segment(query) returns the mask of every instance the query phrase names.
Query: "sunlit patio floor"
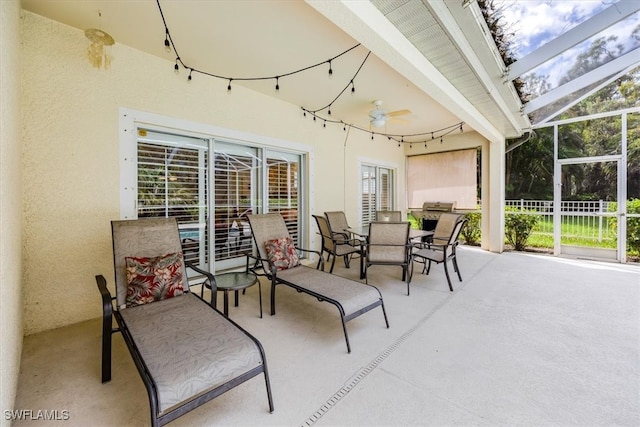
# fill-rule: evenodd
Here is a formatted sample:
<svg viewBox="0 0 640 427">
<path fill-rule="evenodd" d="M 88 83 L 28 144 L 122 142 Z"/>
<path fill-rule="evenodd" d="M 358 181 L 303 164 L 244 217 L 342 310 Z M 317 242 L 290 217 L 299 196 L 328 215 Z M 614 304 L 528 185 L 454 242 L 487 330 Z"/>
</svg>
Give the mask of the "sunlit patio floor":
<svg viewBox="0 0 640 427">
<path fill-rule="evenodd" d="M 371 267 L 369 282 L 381 289 L 391 327 L 386 330 L 381 309 L 373 310 L 347 323 L 353 353 L 348 355 L 336 307 L 279 285 L 276 316 L 269 316 L 269 285 L 263 282 L 264 319 L 258 316 L 257 286 L 249 289 L 238 307 L 230 307 L 230 317 L 257 337 L 265 347 L 276 412 L 269 414 L 263 377 L 254 378 L 171 423 L 176 426 L 226 425 L 231 426 L 379 425 L 488 426 L 640 426 L 640 270 L 639 266 L 560 258 L 544 255 L 508 252 L 499 255 L 463 246 L 458 255 L 464 282 L 454 281 L 454 293 L 448 290 L 442 265 L 434 266 L 430 275 L 414 274 L 409 297 L 397 267 Z M 150 425 L 148 396 L 120 335 L 114 335 L 113 380 L 108 384 L 100 384 L 100 319 L 25 337 L 16 409 L 68 411 L 70 420 L 45 423 L 69 426 L 141 426 Z M 346 270 L 339 259 L 334 273 L 357 279 L 357 260 Z M 13 425 L 43 425 L 42 421 L 16 421 Z M 95 301 L 86 302 L 100 306 L 97 288 Z"/>
</svg>

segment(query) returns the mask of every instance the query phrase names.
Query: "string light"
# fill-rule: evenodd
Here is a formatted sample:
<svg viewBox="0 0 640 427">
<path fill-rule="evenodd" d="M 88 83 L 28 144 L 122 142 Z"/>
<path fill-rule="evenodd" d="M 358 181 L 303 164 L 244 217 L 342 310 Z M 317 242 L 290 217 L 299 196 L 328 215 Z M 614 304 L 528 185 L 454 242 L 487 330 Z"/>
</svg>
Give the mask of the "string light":
<svg viewBox="0 0 640 427">
<path fill-rule="evenodd" d="M 327 64 L 329 65 L 328 74 L 328 78 L 333 78 L 333 74 L 332 61 L 345 55 L 360 46 L 359 43 L 332 57 L 323 61 L 288 73 L 272 76 L 244 77 L 235 77 L 218 75 L 195 68 L 187 65 L 183 62 L 173 41 L 160 4 L 160 0 L 156 0 L 165 29 L 165 33 L 164 48 L 169 52 L 173 51 L 176 56 L 174 67 L 175 74 L 179 73 L 180 65 L 185 69 L 189 69 L 188 81 L 192 81 L 192 73 L 197 73 L 228 81 L 227 89 L 227 93 L 231 93 L 233 80 L 252 81 L 276 79 L 275 90 L 279 94 L 279 79 L 283 77 L 287 77 Z M 331 108 L 334 102 L 351 86 L 351 95 L 355 95 L 355 79 L 367 60 L 371 52 L 369 51 L 354 75 L 341 92 L 328 104 L 320 109 L 312 110 L 301 107 L 303 111 L 303 116 L 306 117 L 308 112 L 312 115 L 315 123 L 317 117 L 323 120 L 323 127 L 326 127 L 327 122 L 332 123 L 338 123 L 343 125 L 343 130 L 347 132 L 347 126 L 363 131 L 370 131 L 372 141 L 376 134 L 386 136 L 389 141 L 393 140 L 398 142 L 399 147 L 405 143 L 404 138 L 411 137 L 413 141 L 407 141 L 412 149 L 412 142 L 418 143 L 423 141 L 415 140 L 415 137 L 425 136 L 430 134 L 433 141 L 438 135 L 442 144 L 444 136 L 457 129 L 463 132 L 464 121 L 442 129 L 427 132 L 405 135 L 375 132 L 341 121 L 323 118 L 318 116 L 317 113 L 326 109 L 329 116 L 332 115 Z M 424 145 L 427 149 L 427 141 L 424 139 Z"/>
<path fill-rule="evenodd" d="M 168 29 L 165 29 L 165 42 L 164 40 L 165 51 L 168 53 L 172 52 L 171 51 L 171 46 L 169 40 L 169 34 Z"/>
</svg>

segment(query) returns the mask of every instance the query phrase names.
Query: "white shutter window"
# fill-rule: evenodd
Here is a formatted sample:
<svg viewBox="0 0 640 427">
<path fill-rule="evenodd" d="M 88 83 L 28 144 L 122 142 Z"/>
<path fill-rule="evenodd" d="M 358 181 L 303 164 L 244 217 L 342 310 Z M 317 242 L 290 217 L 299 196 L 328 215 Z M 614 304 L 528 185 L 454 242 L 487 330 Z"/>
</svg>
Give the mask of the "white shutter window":
<svg viewBox="0 0 640 427">
<path fill-rule="evenodd" d="M 362 213 L 361 220 L 363 225 L 368 224 L 376 219 L 376 210 L 394 210 L 394 187 L 393 170 L 383 167 L 371 165 L 362 165 L 361 190 L 362 203 L 361 208 Z"/>
<path fill-rule="evenodd" d="M 208 141 L 184 136 L 139 129 L 137 145 L 137 174 L 138 178 L 137 217 L 174 217 L 178 220 L 185 258 L 197 265 L 208 265 L 207 229 L 206 225 L 208 206 L 207 175 L 208 171 Z"/>
<path fill-rule="evenodd" d="M 281 214 L 284 219 L 290 234 L 295 243 L 299 244 L 300 229 L 299 212 L 299 208 L 300 156 L 295 154 L 269 151 L 267 154 L 267 168 L 268 192 L 267 199 L 269 212 L 277 212 Z"/>
</svg>

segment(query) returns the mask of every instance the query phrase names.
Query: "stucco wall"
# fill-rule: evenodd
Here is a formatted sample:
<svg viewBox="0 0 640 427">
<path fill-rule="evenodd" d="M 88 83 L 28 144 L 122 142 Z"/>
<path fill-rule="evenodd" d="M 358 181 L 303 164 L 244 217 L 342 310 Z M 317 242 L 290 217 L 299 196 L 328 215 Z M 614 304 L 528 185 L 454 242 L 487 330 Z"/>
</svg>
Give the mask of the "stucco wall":
<svg viewBox="0 0 640 427">
<path fill-rule="evenodd" d="M 21 243 L 22 219 L 22 195 L 20 163 L 20 0 L 2 0 L 0 4 L 0 187 L 0 380 L 0 410 L 12 409 L 14 402 L 21 354 L 23 330 L 22 305 L 22 247 Z M 8 426 L 11 422 L 1 417 L 0 426 Z"/>
<path fill-rule="evenodd" d="M 345 133 L 341 127 L 324 127 L 302 117 L 298 107 L 235 85 L 231 94 L 226 93 L 226 82 L 200 76 L 188 84 L 185 73 L 175 76 L 172 62 L 157 58 L 116 43 L 111 52 L 114 58 L 109 70 L 98 70 L 91 67 L 85 55 L 88 42 L 81 31 L 23 11 L 23 98 L 24 120 L 23 144 L 24 214 L 24 263 L 25 333 L 29 334 L 97 317 L 100 313 L 100 302 L 94 279 L 95 274 L 113 275 L 109 221 L 119 217 L 118 111 L 123 107 L 310 145 L 314 147 L 316 184 L 311 194 L 312 213 L 343 209 L 354 223 L 357 219 L 359 178 L 355 162 L 366 152 L 366 157 L 394 163 L 400 168 L 398 194 L 404 194 L 404 154 L 402 149 L 381 139 L 372 142 L 369 135 L 353 131 L 345 148 Z M 406 209 L 400 196 L 401 209 Z"/>
</svg>

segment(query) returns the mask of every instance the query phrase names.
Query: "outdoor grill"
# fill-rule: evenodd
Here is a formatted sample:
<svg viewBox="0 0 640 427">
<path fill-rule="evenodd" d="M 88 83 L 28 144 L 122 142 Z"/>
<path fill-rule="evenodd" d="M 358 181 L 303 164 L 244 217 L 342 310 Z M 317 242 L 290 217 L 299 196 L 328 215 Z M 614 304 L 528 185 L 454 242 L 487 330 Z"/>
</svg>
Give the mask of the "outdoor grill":
<svg viewBox="0 0 640 427">
<path fill-rule="evenodd" d="M 410 212 L 416 219 L 421 222 L 421 229 L 429 231 L 433 231 L 441 214 L 447 212 L 453 212 L 456 202 L 424 202 L 422 210 L 418 210 Z"/>
</svg>

